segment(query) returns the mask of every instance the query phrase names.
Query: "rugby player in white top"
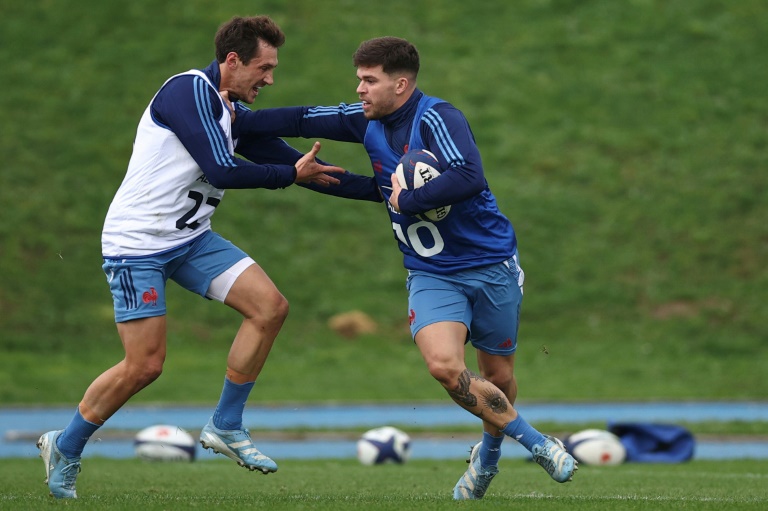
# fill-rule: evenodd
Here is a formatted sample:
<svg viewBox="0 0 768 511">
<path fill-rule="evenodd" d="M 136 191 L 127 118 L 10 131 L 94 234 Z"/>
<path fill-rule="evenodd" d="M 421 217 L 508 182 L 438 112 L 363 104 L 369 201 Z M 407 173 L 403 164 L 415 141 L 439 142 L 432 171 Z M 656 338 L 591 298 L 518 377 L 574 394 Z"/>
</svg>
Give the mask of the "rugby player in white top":
<svg viewBox="0 0 768 511">
<path fill-rule="evenodd" d="M 211 219 L 227 188 L 283 188 L 296 183 L 316 189 L 339 184 L 355 198 L 376 201 L 383 200 L 371 180 L 316 161 L 319 142 L 305 156 L 275 137 L 261 137 L 246 144 L 248 161 L 234 156 L 238 141 L 233 119 L 253 113 L 238 102 L 253 103 L 261 88 L 272 84 L 278 51 L 286 36 L 268 16 L 245 18 L 236 17 L 221 26 L 215 37 L 216 60 L 203 70 L 193 70 L 173 76 L 158 90 L 140 120 L 127 173 L 108 210 L 102 236 L 103 266 L 113 297 L 117 329 L 125 350 L 125 358 L 96 378 L 86 391 L 68 427 L 43 434 L 38 441 L 51 494 L 58 498 L 75 498 L 81 454 L 89 437 L 134 395 L 160 376 L 166 355 L 166 283 L 168 278 L 204 297 L 224 303 L 244 315 L 229 352 L 220 401 L 200 437 L 202 445 L 233 459 L 241 466 L 264 473 L 276 472 L 278 465 L 256 448 L 242 424 L 244 405 L 287 314 L 289 304 L 259 265 L 240 249 L 211 230 Z"/>
</svg>

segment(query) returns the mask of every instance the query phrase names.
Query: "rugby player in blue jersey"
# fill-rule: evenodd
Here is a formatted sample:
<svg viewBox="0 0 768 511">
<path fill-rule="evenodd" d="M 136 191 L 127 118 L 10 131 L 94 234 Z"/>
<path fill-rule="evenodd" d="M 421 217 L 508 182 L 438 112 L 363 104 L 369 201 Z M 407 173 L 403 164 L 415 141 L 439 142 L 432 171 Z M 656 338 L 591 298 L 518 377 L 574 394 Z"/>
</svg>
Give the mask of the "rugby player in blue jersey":
<svg viewBox="0 0 768 511">
<path fill-rule="evenodd" d="M 166 354 L 166 283 L 169 278 L 183 287 L 208 299 L 223 302 L 244 316 L 228 354 L 223 389 L 211 420 L 203 427 L 200 439 L 203 446 L 232 458 L 240 465 L 266 474 L 278 470 L 275 462 L 257 450 L 242 423 L 243 408 L 288 312 L 288 303 L 260 266 L 240 249 L 211 230 L 211 219 L 227 188 L 284 188 L 295 183 L 321 188 L 341 183 L 340 194 L 348 192 L 355 198 L 380 202 L 382 197 L 370 179 L 316 162 L 318 143 L 305 156 L 272 135 L 248 141 L 248 161 L 235 156 L 239 135 L 232 123 L 233 117 L 246 120 L 251 111 L 241 105 L 238 113 L 231 109 L 231 101 L 253 103 L 261 88 L 273 83 L 278 51 L 286 39 L 280 28 L 266 15 L 246 18 L 237 17 L 222 25 L 215 36 L 216 59 L 205 69 L 188 71 L 169 78 L 155 95 L 140 120 L 127 173 L 110 206 L 102 233 L 103 268 L 112 291 L 117 329 L 125 351 L 125 359 L 96 378 L 88 388 L 67 428 L 43 434 L 38 441 L 51 494 L 58 498 L 76 498 L 75 485 L 85 444 L 98 428 L 138 392 L 160 376 Z"/>
<path fill-rule="evenodd" d="M 295 107 L 261 110 L 253 116 L 234 120 L 242 133 L 275 135 L 289 137 L 322 138 L 363 144 L 370 158 L 375 182 L 387 205 L 395 239 L 404 256 L 409 294 L 408 310 L 411 332 L 430 372 L 456 403 L 483 420 L 483 439 L 472 447 L 468 468 L 454 488 L 454 499 L 481 499 L 498 470 L 502 440 L 509 435 L 526 447 L 538 463 L 558 482 L 570 481 L 578 464 L 557 439 L 542 434 L 528 424 L 513 407 L 517 394 L 514 366 L 524 275 L 519 263 L 515 233 L 509 220 L 501 213 L 485 179 L 480 155 L 466 117 L 450 103 L 427 95 L 416 87 L 420 56 L 412 44 L 400 38 L 384 37 L 362 42 L 353 57 L 359 83 L 356 91 L 361 102 L 327 107 Z M 427 149 L 437 157 L 443 174 L 414 190 L 401 189 L 394 174 L 397 163 L 408 150 Z M 438 222 L 430 222 L 417 215 L 450 204 L 450 213 Z M 466 368 L 464 343 L 469 342 L 477 351 L 478 373 Z M 336 191 L 346 188 L 342 182 Z"/>
</svg>

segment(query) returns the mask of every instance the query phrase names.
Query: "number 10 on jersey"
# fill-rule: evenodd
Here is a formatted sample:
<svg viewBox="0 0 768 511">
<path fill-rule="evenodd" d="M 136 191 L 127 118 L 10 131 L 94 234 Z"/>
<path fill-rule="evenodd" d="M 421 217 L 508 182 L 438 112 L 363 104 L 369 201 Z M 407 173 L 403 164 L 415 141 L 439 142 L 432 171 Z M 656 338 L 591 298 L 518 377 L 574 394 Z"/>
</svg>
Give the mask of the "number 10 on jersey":
<svg viewBox="0 0 768 511">
<path fill-rule="evenodd" d="M 405 231 L 400 224 L 393 222 L 392 227 L 398 239 L 404 244 L 410 247 L 419 255 L 423 257 L 431 257 L 441 252 L 444 247 L 444 242 L 436 225 L 430 222 L 420 221 L 409 225 Z M 427 242 L 431 236 L 432 243 Z"/>
</svg>

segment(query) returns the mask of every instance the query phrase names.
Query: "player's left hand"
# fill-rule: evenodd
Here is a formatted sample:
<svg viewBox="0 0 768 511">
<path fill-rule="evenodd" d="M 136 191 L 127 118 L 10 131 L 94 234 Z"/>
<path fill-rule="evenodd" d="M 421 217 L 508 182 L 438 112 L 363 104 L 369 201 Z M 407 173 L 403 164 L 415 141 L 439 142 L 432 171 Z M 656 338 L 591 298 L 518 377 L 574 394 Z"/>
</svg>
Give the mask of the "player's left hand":
<svg viewBox="0 0 768 511">
<path fill-rule="evenodd" d="M 389 199 L 389 203 L 396 212 L 400 213 L 398 199 L 399 201 L 399 195 L 402 189 L 395 173 L 392 173 L 391 177 L 392 191 Z"/>
<path fill-rule="evenodd" d="M 235 108 L 233 103 L 229 97 L 229 91 L 223 90 L 225 91 L 220 91 L 220 94 L 223 99 L 225 104 L 229 110 L 231 115 L 231 120 L 234 124 L 236 113 Z"/>
</svg>

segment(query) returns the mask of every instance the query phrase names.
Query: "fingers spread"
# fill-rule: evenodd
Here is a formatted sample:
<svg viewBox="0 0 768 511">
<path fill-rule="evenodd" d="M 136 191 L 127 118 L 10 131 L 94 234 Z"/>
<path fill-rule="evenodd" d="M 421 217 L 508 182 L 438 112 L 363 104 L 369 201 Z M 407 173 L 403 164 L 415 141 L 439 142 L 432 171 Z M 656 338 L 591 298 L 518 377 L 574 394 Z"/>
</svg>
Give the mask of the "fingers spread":
<svg viewBox="0 0 768 511">
<path fill-rule="evenodd" d="M 311 149 L 308 154 L 312 156 L 313 158 L 318 153 L 321 148 L 321 146 L 320 142 L 316 141 Z"/>
</svg>

